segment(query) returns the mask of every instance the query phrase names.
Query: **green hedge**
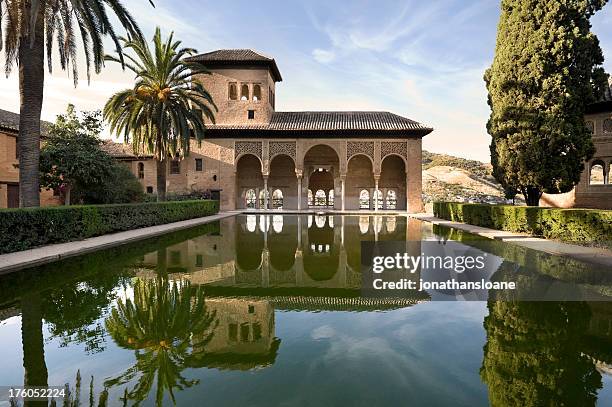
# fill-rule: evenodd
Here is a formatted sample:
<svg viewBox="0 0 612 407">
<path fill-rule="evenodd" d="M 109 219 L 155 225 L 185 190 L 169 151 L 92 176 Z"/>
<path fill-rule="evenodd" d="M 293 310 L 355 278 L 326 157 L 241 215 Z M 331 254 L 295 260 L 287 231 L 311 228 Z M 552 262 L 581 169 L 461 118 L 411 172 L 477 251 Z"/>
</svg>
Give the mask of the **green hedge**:
<svg viewBox="0 0 612 407">
<path fill-rule="evenodd" d="M 8 253 L 45 245 L 78 240 L 110 233 L 163 224 L 206 216 L 217 213 L 219 209 L 219 201 L 200 201 L 191 201 L 106 205 L 71 206 L 15 209 L 0 210 L 0 253 Z"/>
<path fill-rule="evenodd" d="M 433 204 L 435 217 L 448 220 L 501 230 L 516 232 L 522 232 L 551 239 L 580 242 L 597 242 L 612 241 L 612 211 L 608 210 L 573 209 L 562 209 L 503 205 L 469 204 L 442 202 L 437 202 Z"/>
</svg>

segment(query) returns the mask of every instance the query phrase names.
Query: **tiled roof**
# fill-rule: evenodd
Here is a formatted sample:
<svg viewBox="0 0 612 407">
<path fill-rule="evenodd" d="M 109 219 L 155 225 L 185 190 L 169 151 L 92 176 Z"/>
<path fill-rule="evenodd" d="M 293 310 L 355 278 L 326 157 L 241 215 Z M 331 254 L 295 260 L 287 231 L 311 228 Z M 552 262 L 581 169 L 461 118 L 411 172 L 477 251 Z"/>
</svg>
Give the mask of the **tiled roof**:
<svg viewBox="0 0 612 407">
<path fill-rule="evenodd" d="M 276 81 L 282 81 L 282 77 L 274 59 L 272 58 L 250 49 L 223 49 L 197 55 L 189 58 L 191 60 L 201 62 L 206 66 L 211 67 L 233 65 L 263 65 L 267 66 L 271 69 Z"/>
<path fill-rule="evenodd" d="M 230 130 L 258 130 L 268 132 L 324 132 L 328 133 L 356 131 L 361 132 L 403 132 L 424 135 L 430 133 L 433 129 L 410 119 L 389 112 L 369 111 L 307 111 L 303 112 L 274 112 L 270 123 L 230 125 L 209 125 L 209 129 Z"/>
<path fill-rule="evenodd" d="M 134 154 L 131 144 L 117 143 L 110 140 L 104 140 L 101 146 L 102 150 L 110 155 L 115 158 L 122 159 L 138 159 L 151 158 L 151 155 L 143 155 L 141 156 Z"/>
<path fill-rule="evenodd" d="M 18 134 L 19 128 L 19 120 L 20 114 L 0 109 L 0 130 L 10 131 Z M 45 121 L 41 121 L 41 131 L 44 136 L 48 131 L 48 127 L 51 123 Z"/>
</svg>

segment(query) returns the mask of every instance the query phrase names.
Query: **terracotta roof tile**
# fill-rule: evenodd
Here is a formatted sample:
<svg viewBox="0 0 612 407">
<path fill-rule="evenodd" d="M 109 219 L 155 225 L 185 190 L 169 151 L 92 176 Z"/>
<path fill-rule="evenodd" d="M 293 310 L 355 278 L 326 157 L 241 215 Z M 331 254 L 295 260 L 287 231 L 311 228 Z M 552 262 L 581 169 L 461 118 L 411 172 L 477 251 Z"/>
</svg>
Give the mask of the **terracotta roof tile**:
<svg viewBox="0 0 612 407">
<path fill-rule="evenodd" d="M 18 134 L 19 128 L 19 120 L 20 114 L 16 113 L 5 110 L 0 109 L 0 129 L 14 132 Z M 52 124 L 49 122 L 41 121 L 41 131 L 42 135 L 46 135 L 48 132 L 48 127 Z"/>
<path fill-rule="evenodd" d="M 188 60 L 202 62 L 205 66 L 212 67 L 234 65 L 264 65 L 270 68 L 276 81 L 282 81 L 282 77 L 274 59 L 263 54 L 250 49 L 222 49 L 197 55 L 190 58 Z"/>
<path fill-rule="evenodd" d="M 134 154 L 131 144 L 117 143 L 110 140 L 104 140 L 101 146 L 102 150 L 106 152 L 110 155 L 115 158 L 122 159 L 142 159 L 151 158 L 151 155 L 138 155 Z"/>
<path fill-rule="evenodd" d="M 427 131 L 432 129 L 412 120 L 389 112 L 369 111 L 305 111 L 303 112 L 274 112 L 270 123 L 230 125 L 210 125 L 210 129 L 253 129 L 271 131 L 324 131 L 328 132 L 357 130 L 362 131 Z"/>
</svg>

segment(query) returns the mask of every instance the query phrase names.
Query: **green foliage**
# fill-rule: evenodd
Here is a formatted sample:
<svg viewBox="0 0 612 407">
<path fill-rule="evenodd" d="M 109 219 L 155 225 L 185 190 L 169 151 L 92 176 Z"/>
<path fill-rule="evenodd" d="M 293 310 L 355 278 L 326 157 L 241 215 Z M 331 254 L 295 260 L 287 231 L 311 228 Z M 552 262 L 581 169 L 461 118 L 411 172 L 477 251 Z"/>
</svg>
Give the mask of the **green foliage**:
<svg viewBox="0 0 612 407">
<path fill-rule="evenodd" d="M 494 177 L 505 187 L 513 187 L 521 191 L 529 205 L 537 206 L 542 192 L 553 193 L 569 192 L 578 182 L 584 163 L 595 152 L 590 133 L 584 122 L 585 107 L 600 95 L 605 84 L 605 75 L 602 68 L 603 56 L 597 37 L 590 31 L 590 17 L 604 6 L 607 0 L 502 0 L 495 57 L 492 66 L 485 74 L 491 115 L 487 127 L 492 139 L 490 146 Z"/>
<path fill-rule="evenodd" d="M 49 135 L 41 150 L 40 159 L 40 172 L 41 186 L 52 189 L 58 189 L 62 187 L 72 188 L 77 186 L 83 188 L 89 185 L 101 184 L 105 178 L 109 176 L 110 170 L 114 165 L 113 158 L 100 148 L 101 142 L 99 135 L 103 128 L 100 112 L 83 112 L 79 117 L 73 105 L 68 105 L 66 114 L 58 116 L 55 124 L 51 125 L 49 129 Z"/>
<path fill-rule="evenodd" d="M 42 187 L 63 190 L 68 205 L 72 201 L 84 204 L 105 204 L 139 202 L 143 200 L 143 194 L 142 186 L 128 168 L 114 160 L 111 156 L 101 149 L 101 141 L 99 137 L 103 127 L 101 119 L 101 113 L 97 111 L 77 113 L 73 105 L 68 105 L 66 114 L 58 116 L 56 123 L 50 126 L 49 137 L 41 150 L 40 163 L 40 177 Z"/>
<path fill-rule="evenodd" d="M 544 208 L 506 205 L 468 204 L 442 202 L 436 202 L 433 206 L 435 216 L 444 219 L 484 227 L 515 232 L 521 232 L 546 238 L 578 242 L 603 242 L 612 240 L 612 211 L 601 210 Z"/>
<path fill-rule="evenodd" d="M 73 200 L 85 204 L 107 204 L 130 203 L 141 202 L 145 200 L 145 196 L 142 185 L 130 170 L 125 165 L 115 162 L 109 169 L 108 175 L 98 184 L 90 184 L 83 187 L 78 187 L 72 192 Z"/>
<path fill-rule="evenodd" d="M 206 216 L 217 213 L 219 208 L 219 202 L 199 200 L 176 202 L 82 206 L 74 206 L 10 209 L 0 211 L 0 253 L 12 252 L 50 244 L 72 241 L 110 233 L 163 224 Z"/>
<path fill-rule="evenodd" d="M 132 144 L 136 153 L 152 153 L 158 162 L 158 174 L 163 174 L 168 157 L 185 156 L 189 154 L 191 137 L 201 142 L 205 133 L 204 116 L 214 123 L 214 113 L 217 109 L 210 95 L 200 82 L 192 80 L 196 76 L 210 73 L 201 63 L 188 60 L 197 50 L 189 48 L 179 48 L 182 42 L 174 40 L 172 32 L 164 44 L 159 26 L 153 38 L 154 50 L 152 51 L 146 41 L 141 38 L 123 39 L 124 48 L 132 50 L 135 56 L 126 55 L 126 67 L 136 75 L 136 82 L 133 88 L 123 90 L 113 95 L 104 107 L 104 118 L 110 122 L 111 132 L 123 135 L 126 142 Z M 165 174 L 158 182 L 157 188 L 160 201 L 165 199 Z M 108 56 L 107 60 L 121 62 L 117 57 Z"/>
<path fill-rule="evenodd" d="M 495 302 L 488 302 L 489 315 L 485 318 L 484 325 L 487 335 L 487 342 L 484 348 L 484 359 L 480 373 L 483 380 L 488 386 L 490 404 L 495 407 L 516 406 L 591 406 L 596 404 L 598 390 L 602 388 L 601 376 L 590 359 L 582 351 L 582 341 L 590 319 L 590 311 L 586 303 L 574 302 L 540 302 L 536 303 L 503 301 Z"/>
<path fill-rule="evenodd" d="M 170 283 L 167 278 L 158 275 L 154 280 L 145 281 L 139 280 L 135 282 L 133 299 L 119 300 L 104 323 L 108 332 L 119 347 L 135 351 L 136 364 L 118 376 L 105 380 L 105 388 L 124 385 L 136 380 L 136 385 L 126 395 L 138 404 L 147 398 L 151 390 L 155 387 L 155 398 L 157 407 L 162 405 L 164 394 L 167 390 L 173 403 L 176 404 L 174 390 L 188 388 L 198 384 L 199 380 L 188 380 L 182 374 L 183 370 L 198 364 L 201 359 L 205 358 L 205 346 L 212 338 L 218 322 L 214 312 L 209 312 L 206 306 L 204 291 L 201 287 L 193 288 L 188 280 Z"/>
</svg>

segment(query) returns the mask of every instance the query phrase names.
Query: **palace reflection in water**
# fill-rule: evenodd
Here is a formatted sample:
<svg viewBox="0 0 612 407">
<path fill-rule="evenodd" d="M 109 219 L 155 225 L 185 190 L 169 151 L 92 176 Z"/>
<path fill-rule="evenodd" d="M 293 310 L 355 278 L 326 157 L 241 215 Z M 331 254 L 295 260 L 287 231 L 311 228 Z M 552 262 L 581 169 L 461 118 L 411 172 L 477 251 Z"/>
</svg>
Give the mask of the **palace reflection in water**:
<svg viewBox="0 0 612 407">
<path fill-rule="evenodd" d="M 8 352 L 23 352 L 23 362 L 15 365 L 9 357 L 0 378 L 12 384 L 54 385 L 68 381 L 75 387 L 74 376 L 79 369 L 84 377 L 94 376 L 95 400 L 107 398 L 110 405 L 120 405 L 120 397 L 147 405 L 187 404 L 197 398 L 218 405 L 243 391 L 248 381 L 255 404 L 281 404 L 282 389 L 270 392 L 279 382 L 290 388 L 309 384 L 321 390 L 348 368 L 361 372 L 359 379 L 344 378 L 344 386 L 334 386 L 328 397 L 355 402 L 352 397 L 367 398 L 375 388 L 363 388 L 361 381 L 383 376 L 389 381 L 390 405 L 402 404 L 406 387 L 389 375 L 389 370 L 411 371 L 410 380 L 419 384 L 418 392 L 428 395 L 430 404 L 445 404 L 444 392 L 437 391 L 457 368 L 462 385 L 478 389 L 474 404 L 541 406 L 546 405 L 594 405 L 612 394 L 607 383 L 612 382 L 612 303 L 560 302 L 538 303 L 505 301 L 476 304 L 479 309 L 488 308 L 472 327 L 464 317 L 475 309 L 457 303 L 417 304 L 425 298 L 368 298 L 361 296 L 360 247 L 361 240 L 406 241 L 406 251 L 419 254 L 421 240 L 463 240 L 451 233 L 405 217 L 375 216 L 291 216 L 251 215 L 228 218 L 205 228 L 162 237 L 153 241 L 72 260 L 0 278 L 0 321 L 9 321 L 21 315 L 20 348 L 0 342 Z M 319 359 L 327 354 L 322 337 L 350 328 L 353 342 L 369 344 L 359 354 L 336 354 L 332 364 Z M 467 338 L 485 338 L 462 357 L 479 362 L 469 370 L 461 370 L 461 358 L 445 358 L 460 328 Z M 390 359 L 359 359 L 385 351 L 383 346 L 391 346 L 401 357 Z M 431 325 L 450 316 L 463 322 L 462 328 Z M 453 368 L 440 370 L 432 360 L 440 353 Z M 304 373 L 311 359 L 325 368 L 310 376 Z M 436 381 L 422 381 L 416 371 L 436 371 Z M 509 249 L 502 257 L 517 262 L 524 256 Z M 75 369 L 66 379 L 65 366 L 57 361 L 67 358 Z M 416 354 L 414 346 L 422 339 L 428 346 Z M 401 331 L 409 331 L 411 340 L 397 338 Z M 375 311 L 377 316 L 364 324 L 363 319 Z M 223 399 L 212 397 L 219 386 Z M 510 270 L 504 262 L 497 273 Z M 2 333 L 11 326 L 0 322 Z M 436 337 L 444 338 L 442 347 Z"/>
</svg>

